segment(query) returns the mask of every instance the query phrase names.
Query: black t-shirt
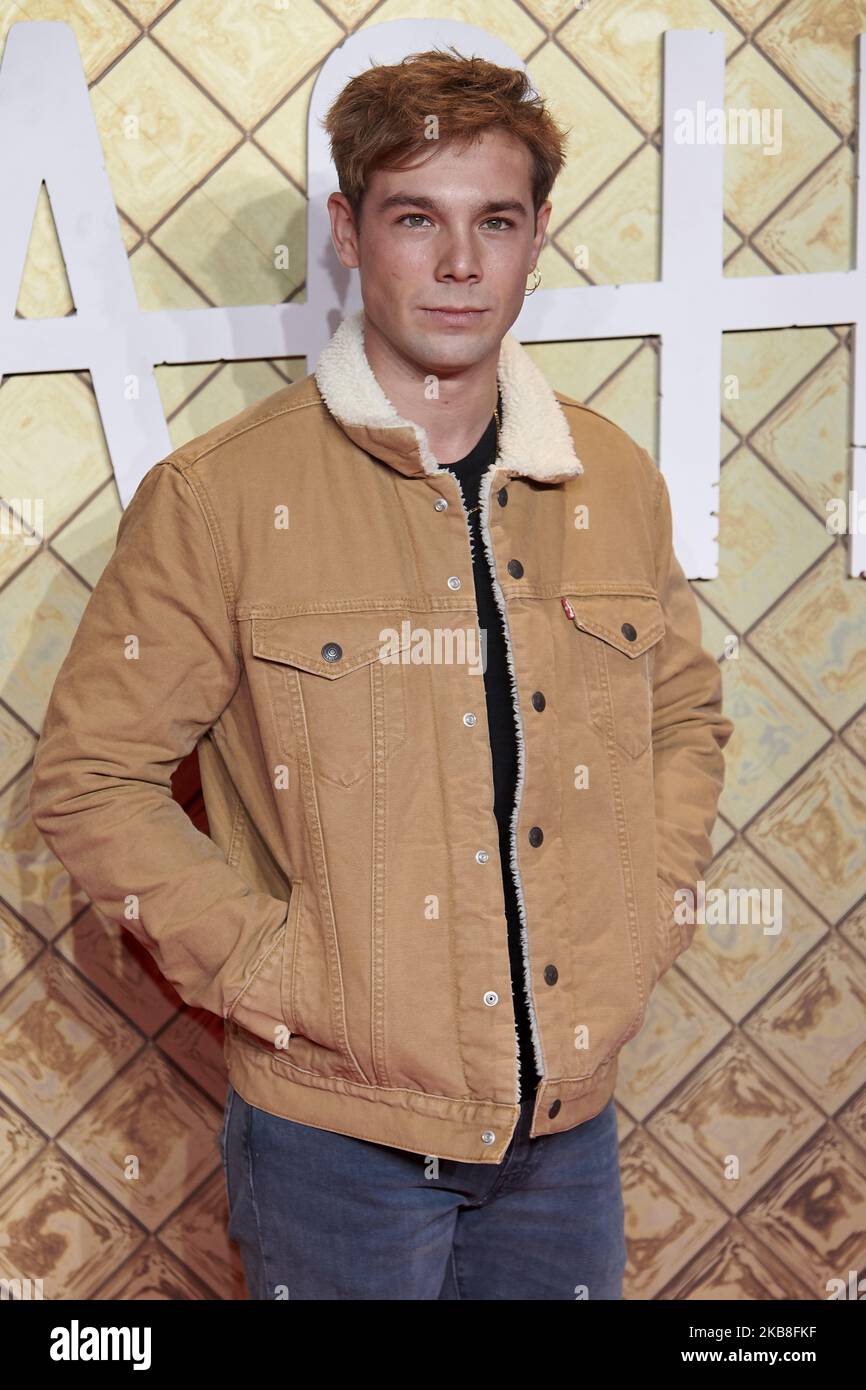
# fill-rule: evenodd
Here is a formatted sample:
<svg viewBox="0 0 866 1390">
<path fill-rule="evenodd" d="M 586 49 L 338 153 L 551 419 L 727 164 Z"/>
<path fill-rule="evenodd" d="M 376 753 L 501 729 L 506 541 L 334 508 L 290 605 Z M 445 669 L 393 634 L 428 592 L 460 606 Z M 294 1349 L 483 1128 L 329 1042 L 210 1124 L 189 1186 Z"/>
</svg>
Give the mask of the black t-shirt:
<svg viewBox="0 0 866 1390">
<path fill-rule="evenodd" d="M 468 521 L 472 539 L 473 572 L 480 627 L 486 634 L 486 659 L 484 678 L 494 785 L 494 812 L 498 826 L 500 858 L 505 900 L 512 989 L 520 1056 L 520 1079 L 521 1101 L 534 1093 L 539 1079 L 534 1060 L 529 1018 L 524 989 L 524 972 L 517 900 L 510 860 L 510 824 L 513 811 L 518 764 L 515 714 L 502 620 L 493 592 L 491 577 L 480 529 L 480 512 L 469 512 Z M 445 466 L 457 477 L 467 509 L 477 506 L 481 477 L 494 461 L 496 453 L 496 421 L 492 418 L 476 446 L 463 458 Z M 502 418 L 501 396 L 498 409 Z"/>
</svg>

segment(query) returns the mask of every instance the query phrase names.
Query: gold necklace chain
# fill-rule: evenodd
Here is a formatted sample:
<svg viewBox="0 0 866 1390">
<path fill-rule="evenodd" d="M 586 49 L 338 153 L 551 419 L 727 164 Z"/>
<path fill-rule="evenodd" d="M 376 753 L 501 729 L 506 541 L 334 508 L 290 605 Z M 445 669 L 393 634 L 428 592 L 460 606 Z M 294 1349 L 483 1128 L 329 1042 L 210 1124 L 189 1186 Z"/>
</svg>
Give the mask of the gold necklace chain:
<svg viewBox="0 0 866 1390">
<path fill-rule="evenodd" d="M 499 406 L 498 401 L 494 412 L 494 417 L 496 428 L 496 457 L 498 457 L 499 451 L 500 418 L 499 415 Z M 465 509 L 468 515 L 481 509 L 481 502 Z"/>
</svg>

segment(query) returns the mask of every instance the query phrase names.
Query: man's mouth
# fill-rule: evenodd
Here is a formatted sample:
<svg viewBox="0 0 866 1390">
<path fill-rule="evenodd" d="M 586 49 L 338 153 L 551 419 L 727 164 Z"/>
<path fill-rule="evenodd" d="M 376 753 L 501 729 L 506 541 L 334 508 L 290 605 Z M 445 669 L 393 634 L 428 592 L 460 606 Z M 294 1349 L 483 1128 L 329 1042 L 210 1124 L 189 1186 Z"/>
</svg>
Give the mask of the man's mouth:
<svg viewBox="0 0 866 1390">
<path fill-rule="evenodd" d="M 477 322 L 486 311 L 485 309 L 476 309 L 460 308 L 456 309 L 446 308 L 425 308 L 424 312 L 428 313 L 435 320 L 445 323 L 452 323 L 456 325 L 465 325 Z"/>
</svg>

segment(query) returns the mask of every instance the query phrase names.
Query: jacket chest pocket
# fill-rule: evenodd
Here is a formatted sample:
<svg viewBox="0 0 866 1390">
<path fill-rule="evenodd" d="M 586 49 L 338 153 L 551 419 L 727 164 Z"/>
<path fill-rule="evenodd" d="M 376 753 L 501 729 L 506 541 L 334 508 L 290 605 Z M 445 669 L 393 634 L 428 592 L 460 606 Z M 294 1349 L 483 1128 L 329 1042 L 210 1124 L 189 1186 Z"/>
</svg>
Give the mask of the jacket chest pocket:
<svg viewBox="0 0 866 1390">
<path fill-rule="evenodd" d="M 574 625 L 580 663 L 584 676 L 588 714 L 591 722 L 603 738 L 610 735 L 617 746 L 633 759 L 647 752 L 652 736 L 653 692 L 653 671 L 656 648 L 666 632 L 663 611 L 657 597 L 644 594 L 598 592 L 591 594 L 566 596 L 561 603 Z"/>
<path fill-rule="evenodd" d="M 370 777 L 374 768 L 383 765 L 407 740 L 407 719 L 404 666 L 400 656 L 409 643 L 407 614 L 380 612 L 333 612 L 282 616 L 252 615 L 251 630 L 254 676 L 264 679 L 271 703 L 280 755 L 289 762 L 310 761 L 314 778 L 341 787 L 351 787 Z"/>
</svg>

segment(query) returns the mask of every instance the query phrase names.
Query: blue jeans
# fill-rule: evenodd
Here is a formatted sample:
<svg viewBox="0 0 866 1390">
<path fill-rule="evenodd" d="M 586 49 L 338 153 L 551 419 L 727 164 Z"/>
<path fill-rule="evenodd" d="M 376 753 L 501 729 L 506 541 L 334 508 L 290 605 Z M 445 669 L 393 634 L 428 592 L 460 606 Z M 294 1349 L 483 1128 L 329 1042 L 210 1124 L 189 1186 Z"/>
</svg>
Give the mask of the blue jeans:
<svg viewBox="0 0 866 1390">
<path fill-rule="evenodd" d="M 434 1158 L 289 1121 L 249 1104 L 229 1085 L 220 1141 L 229 1207 L 228 1234 L 239 1246 L 251 1299 L 348 1300 L 528 1300 L 621 1299 L 626 1254 L 616 1119 L 613 1098 L 596 1117 L 566 1132 L 529 1139 L 532 1100 L 523 1101 L 517 1128 L 500 1166 Z"/>
</svg>

